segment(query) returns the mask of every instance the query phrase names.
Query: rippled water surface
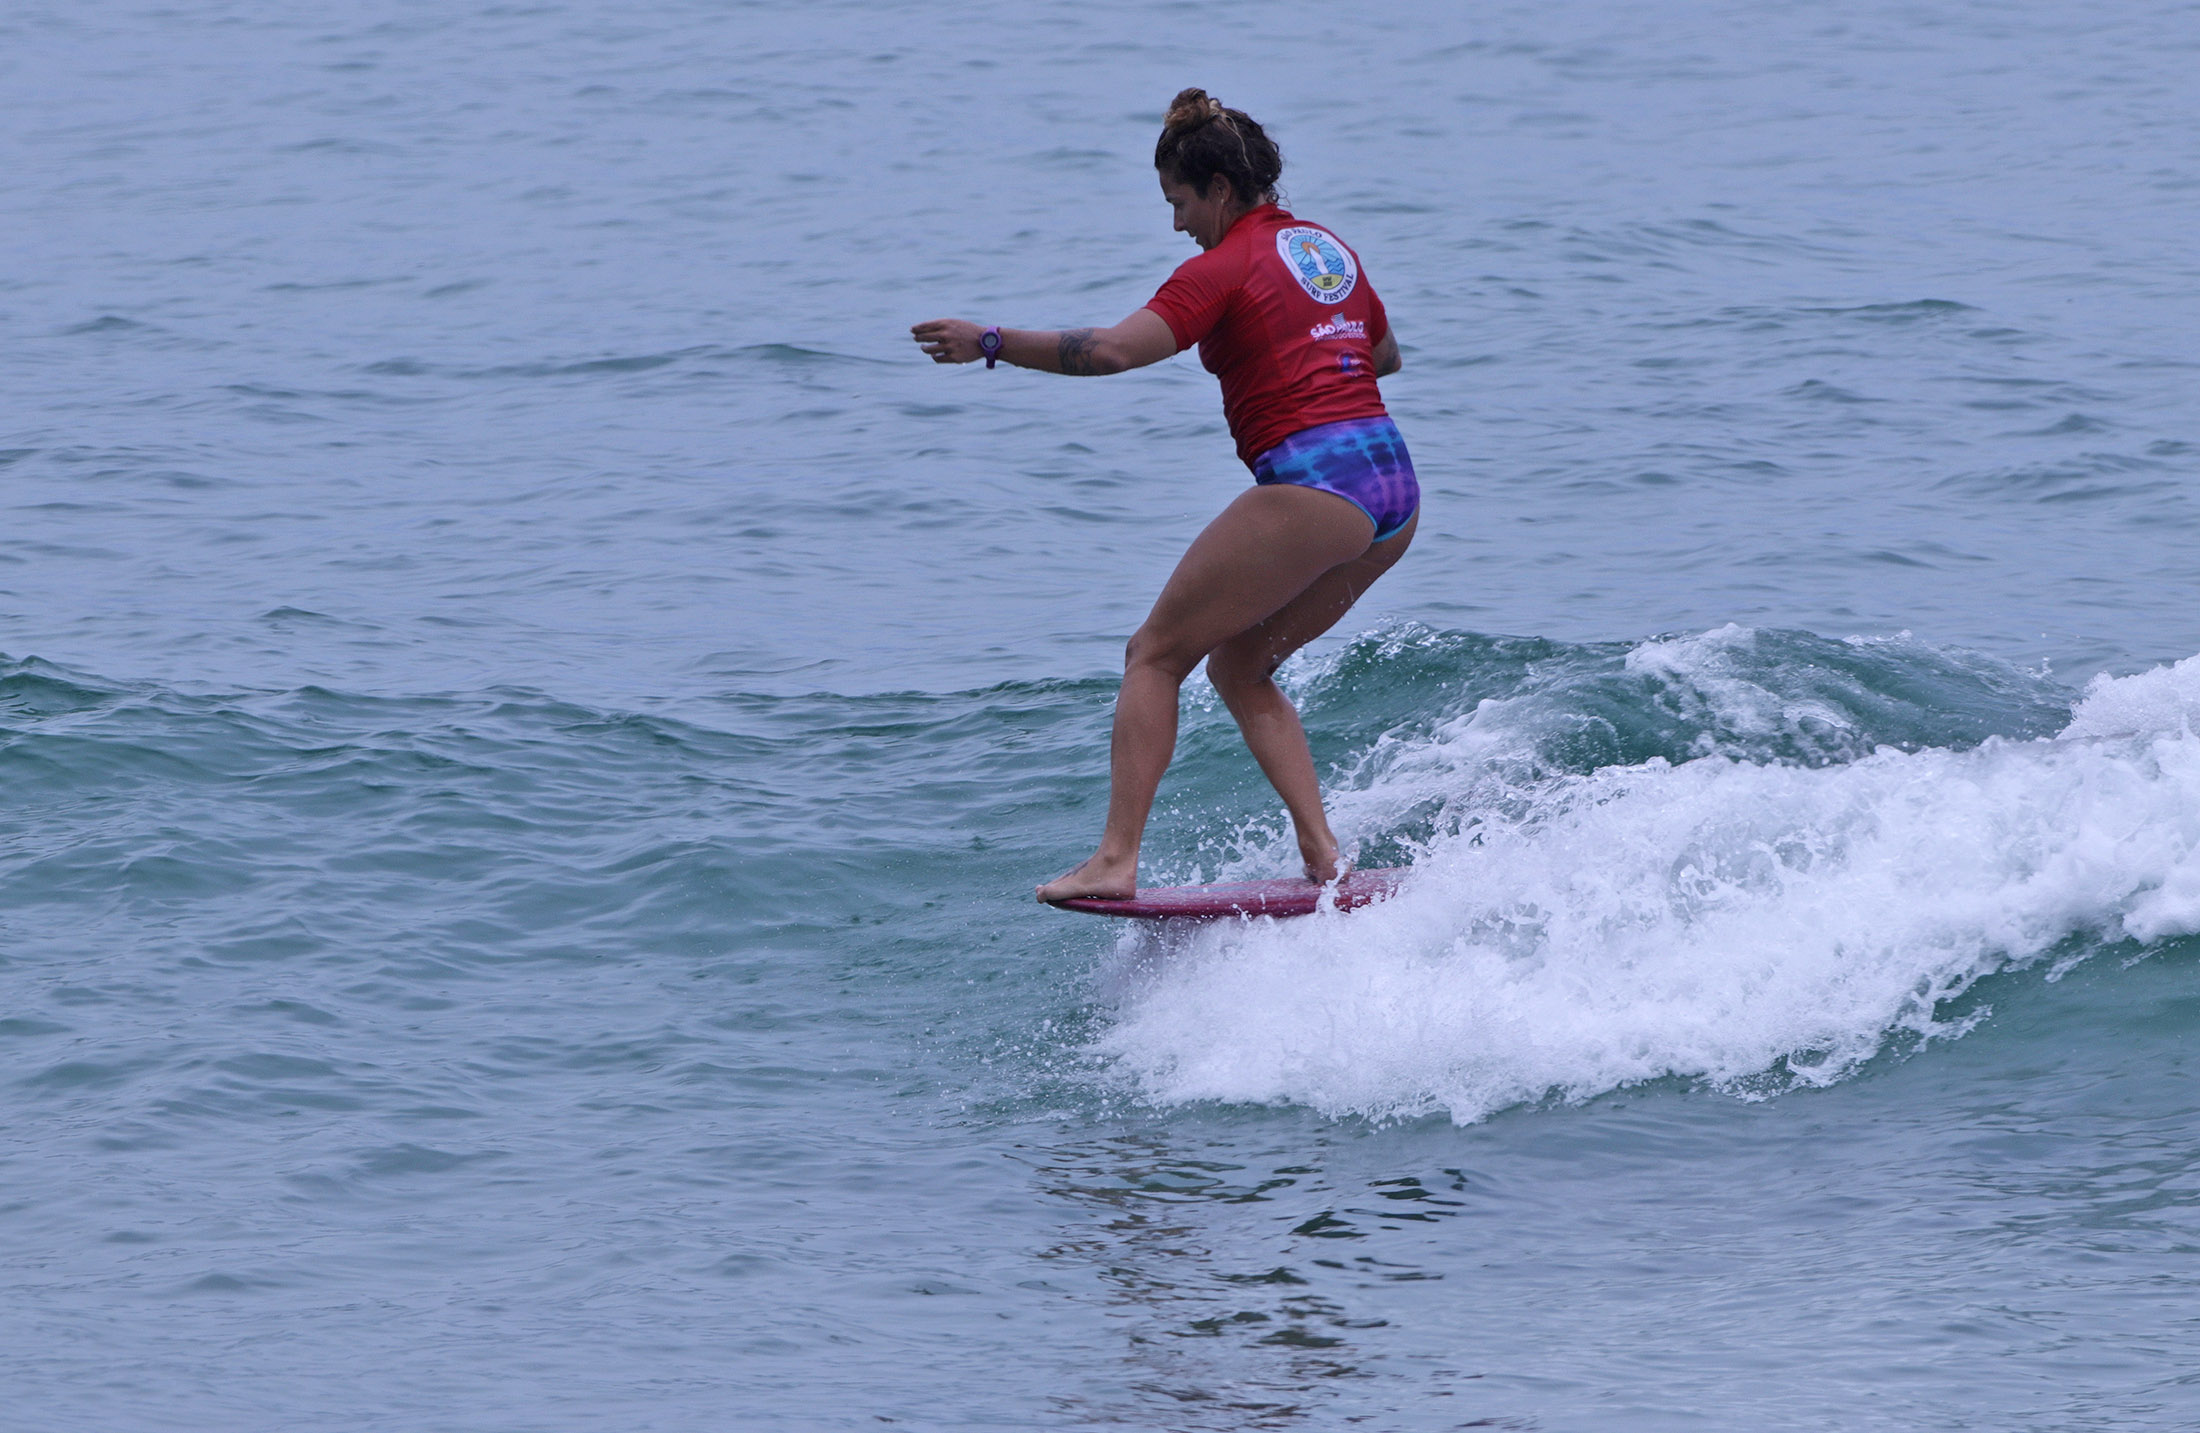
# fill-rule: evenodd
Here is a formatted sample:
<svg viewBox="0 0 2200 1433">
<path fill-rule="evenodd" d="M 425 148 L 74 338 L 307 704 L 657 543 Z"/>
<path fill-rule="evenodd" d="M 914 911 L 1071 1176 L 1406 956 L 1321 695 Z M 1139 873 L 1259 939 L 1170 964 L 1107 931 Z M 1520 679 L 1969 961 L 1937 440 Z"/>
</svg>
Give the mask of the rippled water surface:
<svg viewBox="0 0 2200 1433">
<path fill-rule="evenodd" d="M 2200 1297 L 2200 592 L 2196 6 L 1938 5 L 762 5 L 645 5 L 14 5 L 0 22 L 0 980 L 1 1424 L 29 1429 L 2183 1429 L 2200 1422 L 2189 1344 Z M 1119 319 L 1185 257 L 1145 163 L 1167 97 L 1189 83 L 1253 111 L 1282 141 L 1291 205 L 1349 238 L 1395 317 L 1407 367 L 1384 385 L 1428 492 L 1416 548 L 1342 627 L 1285 671 L 1362 862 L 1413 867 L 1396 900 L 1356 914 L 1155 934 L 1035 908 L 1028 887 L 1081 856 L 1100 820 L 1113 663 L 1178 551 L 1245 480 L 1193 358 L 1094 383 L 923 363 L 905 328 L 940 312 L 1031 326 Z M 1288 833 L 1225 714 L 1197 690 L 1148 844 L 1149 882 L 1285 871 Z"/>
</svg>

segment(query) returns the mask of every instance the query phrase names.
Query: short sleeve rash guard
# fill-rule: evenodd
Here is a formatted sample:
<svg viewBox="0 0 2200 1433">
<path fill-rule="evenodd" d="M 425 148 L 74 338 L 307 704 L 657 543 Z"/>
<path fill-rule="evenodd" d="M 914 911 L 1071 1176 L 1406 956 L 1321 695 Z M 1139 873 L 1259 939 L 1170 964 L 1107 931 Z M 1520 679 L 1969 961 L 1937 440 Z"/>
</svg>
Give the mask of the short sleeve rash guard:
<svg viewBox="0 0 2200 1433">
<path fill-rule="evenodd" d="M 1373 365 L 1372 350 L 1388 333 L 1387 315 L 1353 252 L 1325 228 L 1302 221 L 1275 205 L 1263 205 L 1238 218 L 1219 244 L 1182 264 L 1147 305 L 1170 326 L 1180 351 L 1197 343 L 1203 366 L 1220 378 L 1225 415 L 1240 457 L 1247 463 L 1296 432 L 1324 424 L 1385 414 Z"/>
</svg>

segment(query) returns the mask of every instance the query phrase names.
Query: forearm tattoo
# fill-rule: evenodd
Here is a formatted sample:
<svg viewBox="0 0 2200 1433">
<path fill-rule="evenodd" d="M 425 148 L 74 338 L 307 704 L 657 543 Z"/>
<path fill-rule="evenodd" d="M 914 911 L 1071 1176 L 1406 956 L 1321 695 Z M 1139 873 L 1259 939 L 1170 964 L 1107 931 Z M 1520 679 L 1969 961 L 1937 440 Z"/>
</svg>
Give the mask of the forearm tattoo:
<svg viewBox="0 0 2200 1433">
<path fill-rule="evenodd" d="M 1060 371 L 1066 375 L 1088 376 L 1096 372 L 1094 331 L 1090 327 L 1061 331 L 1058 344 L 1058 359 Z"/>
</svg>

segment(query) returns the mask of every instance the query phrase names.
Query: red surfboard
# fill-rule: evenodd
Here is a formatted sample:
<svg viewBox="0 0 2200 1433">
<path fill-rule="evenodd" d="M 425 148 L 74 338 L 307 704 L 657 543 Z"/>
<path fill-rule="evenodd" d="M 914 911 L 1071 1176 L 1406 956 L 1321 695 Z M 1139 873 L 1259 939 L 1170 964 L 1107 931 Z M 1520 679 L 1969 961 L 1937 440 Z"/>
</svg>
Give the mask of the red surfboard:
<svg viewBox="0 0 2200 1433">
<path fill-rule="evenodd" d="M 1124 918 L 1206 920 L 1259 915 L 1278 917 L 1311 915 L 1316 909 L 1326 888 L 1301 877 L 1242 883 L 1142 889 L 1129 899 L 1072 898 L 1051 903 L 1062 909 Z M 1393 894 L 1408 873 L 1404 868 L 1353 871 L 1334 887 L 1336 908 L 1342 910 L 1368 905 Z"/>
</svg>

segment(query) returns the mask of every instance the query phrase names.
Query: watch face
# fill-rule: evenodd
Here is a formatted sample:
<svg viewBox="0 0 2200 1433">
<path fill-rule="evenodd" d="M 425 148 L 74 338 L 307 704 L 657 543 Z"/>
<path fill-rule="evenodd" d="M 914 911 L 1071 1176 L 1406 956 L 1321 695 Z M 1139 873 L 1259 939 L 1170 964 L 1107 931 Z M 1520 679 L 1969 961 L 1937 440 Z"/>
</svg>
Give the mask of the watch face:
<svg viewBox="0 0 2200 1433">
<path fill-rule="evenodd" d="M 1002 339 L 999 333 L 993 330 L 988 330 L 981 334 L 981 348 L 987 352 L 996 352 L 1002 347 Z"/>
</svg>

